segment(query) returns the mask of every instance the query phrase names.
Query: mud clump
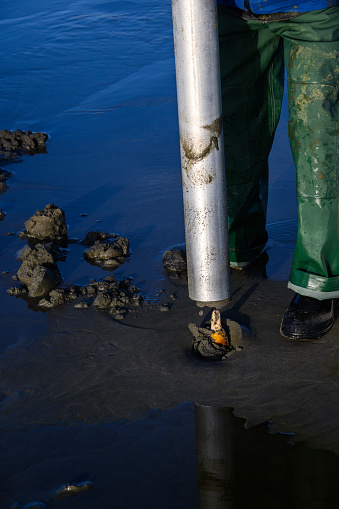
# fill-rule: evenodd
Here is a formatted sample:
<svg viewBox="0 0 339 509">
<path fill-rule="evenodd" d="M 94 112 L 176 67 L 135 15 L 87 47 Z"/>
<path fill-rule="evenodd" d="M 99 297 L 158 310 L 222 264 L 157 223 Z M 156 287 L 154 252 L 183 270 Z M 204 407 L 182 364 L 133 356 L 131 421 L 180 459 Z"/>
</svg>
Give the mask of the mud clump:
<svg viewBox="0 0 339 509">
<path fill-rule="evenodd" d="M 61 283 L 62 277 L 53 255 L 47 247 L 41 244 L 37 244 L 34 248 L 30 248 L 27 246 L 21 251 L 20 256 L 22 263 L 17 273 L 17 275 L 22 284 L 21 291 L 28 294 L 29 297 L 41 297 L 47 294 Z M 11 294 L 17 294 L 17 292 Z"/>
<path fill-rule="evenodd" d="M 130 252 L 129 241 L 126 237 L 120 237 L 116 234 L 105 233 L 101 232 L 89 232 L 81 243 L 86 246 L 89 246 L 84 253 L 85 260 L 94 265 L 96 265 L 113 270 L 119 267 L 123 263 Z"/>
<path fill-rule="evenodd" d="M 64 212 L 53 204 L 49 204 L 42 210 L 37 210 L 36 214 L 25 222 L 25 229 L 24 233 L 29 237 L 34 239 L 46 241 L 51 240 L 59 240 L 67 238 L 67 226 Z"/>
<path fill-rule="evenodd" d="M 112 276 L 107 276 L 104 280 L 94 281 L 85 286 L 74 285 L 64 288 L 58 288 L 50 292 L 47 297 L 39 301 L 38 306 L 41 309 L 50 309 L 71 301 L 80 300 L 74 307 L 82 309 L 90 307 L 92 304 L 95 308 L 106 310 L 117 319 L 123 319 L 128 311 L 132 308 L 139 308 L 143 302 L 143 298 L 139 292 L 138 288 L 132 285 L 132 280 L 128 278 L 119 281 Z"/>
<path fill-rule="evenodd" d="M 208 323 L 204 324 L 204 326 L 200 327 L 192 323 L 189 324 L 189 329 L 194 337 L 192 345 L 192 349 L 195 355 L 200 359 L 206 361 L 222 361 L 227 359 L 232 354 L 237 351 L 242 351 L 240 344 L 242 337 L 242 330 L 239 324 L 229 319 L 228 319 L 222 323 L 227 335 L 227 344 L 224 345 L 214 342 L 211 336 L 211 329 Z"/>
<path fill-rule="evenodd" d="M 0 159 L 14 159 L 21 155 L 25 154 L 32 155 L 38 153 L 46 153 L 46 146 L 45 144 L 48 138 L 47 134 L 40 132 L 33 133 L 29 130 L 25 131 L 19 130 L 12 131 L 6 130 L 0 130 Z"/>
<path fill-rule="evenodd" d="M 180 245 L 170 249 L 165 252 L 162 259 L 164 268 L 166 273 L 171 276 L 187 277 L 187 265 L 186 250 L 185 244 Z"/>
</svg>

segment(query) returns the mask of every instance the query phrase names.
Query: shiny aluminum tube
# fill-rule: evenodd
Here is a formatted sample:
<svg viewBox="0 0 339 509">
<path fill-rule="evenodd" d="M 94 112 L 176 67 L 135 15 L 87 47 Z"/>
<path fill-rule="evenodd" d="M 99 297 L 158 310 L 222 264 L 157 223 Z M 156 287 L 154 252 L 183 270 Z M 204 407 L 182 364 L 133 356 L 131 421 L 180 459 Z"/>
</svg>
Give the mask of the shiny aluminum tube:
<svg viewBox="0 0 339 509">
<path fill-rule="evenodd" d="M 230 277 L 227 211 L 221 100 L 217 17 L 216 0 L 172 0 L 172 6 L 179 126 L 183 191 L 189 296 L 201 306 L 222 307 L 230 299 Z"/>
</svg>

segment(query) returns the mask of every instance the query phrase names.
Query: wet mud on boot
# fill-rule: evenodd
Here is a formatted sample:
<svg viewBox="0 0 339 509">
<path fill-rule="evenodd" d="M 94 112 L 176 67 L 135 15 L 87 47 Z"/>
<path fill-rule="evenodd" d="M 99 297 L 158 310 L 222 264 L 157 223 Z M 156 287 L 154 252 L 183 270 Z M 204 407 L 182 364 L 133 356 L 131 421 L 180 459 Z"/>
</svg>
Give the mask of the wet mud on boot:
<svg viewBox="0 0 339 509">
<path fill-rule="evenodd" d="M 292 300 L 285 314 L 281 323 L 280 332 L 283 337 L 294 340 L 305 341 L 319 338 L 325 335 L 331 328 L 335 320 L 335 309 L 336 299 L 319 300 L 306 296 L 296 294 Z"/>
</svg>

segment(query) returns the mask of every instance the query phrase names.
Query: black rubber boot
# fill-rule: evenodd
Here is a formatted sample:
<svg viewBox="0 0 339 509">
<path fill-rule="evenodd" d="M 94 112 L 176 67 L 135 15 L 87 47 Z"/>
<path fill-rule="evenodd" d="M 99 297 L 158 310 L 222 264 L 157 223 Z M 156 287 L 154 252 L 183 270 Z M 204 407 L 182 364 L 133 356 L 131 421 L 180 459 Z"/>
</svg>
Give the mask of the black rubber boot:
<svg viewBox="0 0 339 509">
<path fill-rule="evenodd" d="M 305 340 L 320 338 L 330 330 L 334 322 L 335 299 L 318 300 L 313 298 L 296 294 L 289 306 L 283 318 L 281 325 L 280 332 L 282 336 L 288 339 Z"/>
</svg>

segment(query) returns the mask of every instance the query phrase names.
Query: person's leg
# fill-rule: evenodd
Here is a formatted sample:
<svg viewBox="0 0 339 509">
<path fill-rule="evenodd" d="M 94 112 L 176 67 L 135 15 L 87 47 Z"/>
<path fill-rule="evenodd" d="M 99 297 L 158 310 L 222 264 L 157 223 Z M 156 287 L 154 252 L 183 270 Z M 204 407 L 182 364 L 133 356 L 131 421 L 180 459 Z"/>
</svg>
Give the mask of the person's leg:
<svg viewBox="0 0 339 509">
<path fill-rule="evenodd" d="M 272 25 L 272 30 L 284 38 L 284 53 L 288 76 L 289 110 L 289 135 L 291 148 L 297 171 L 298 232 L 289 283 L 289 287 L 302 296 L 294 299 L 282 322 L 281 332 L 284 336 L 299 339 L 319 337 L 329 330 L 334 320 L 334 303 L 332 299 L 339 297 L 339 218 L 338 195 L 338 131 L 339 109 L 338 95 L 339 65 L 339 8 L 335 7 L 307 13 L 282 24 L 277 23 Z"/>
<path fill-rule="evenodd" d="M 230 257 L 231 265 L 245 265 L 260 255 L 267 241 L 266 220 L 268 181 L 268 158 L 280 114 L 283 91 L 283 58 L 280 37 L 272 33 L 267 27 L 267 23 L 255 21 L 246 21 L 231 13 L 221 5 L 218 12 L 219 18 L 219 37 L 225 157 L 230 245 Z"/>
<path fill-rule="evenodd" d="M 298 234 L 290 278 L 289 287 L 301 294 L 320 299 L 339 298 L 339 225 L 338 184 L 339 156 L 338 149 L 339 95 L 339 7 L 307 14 L 293 20 L 303 37 L 308 33 L 308 40 L 298 40 L 293 33 L 291 39 L 285 39 L 285 56 L 288 73 L 289 109 L 289 134 L 291 147 L 297 171 L 298 221 Z"/>
</svg>

